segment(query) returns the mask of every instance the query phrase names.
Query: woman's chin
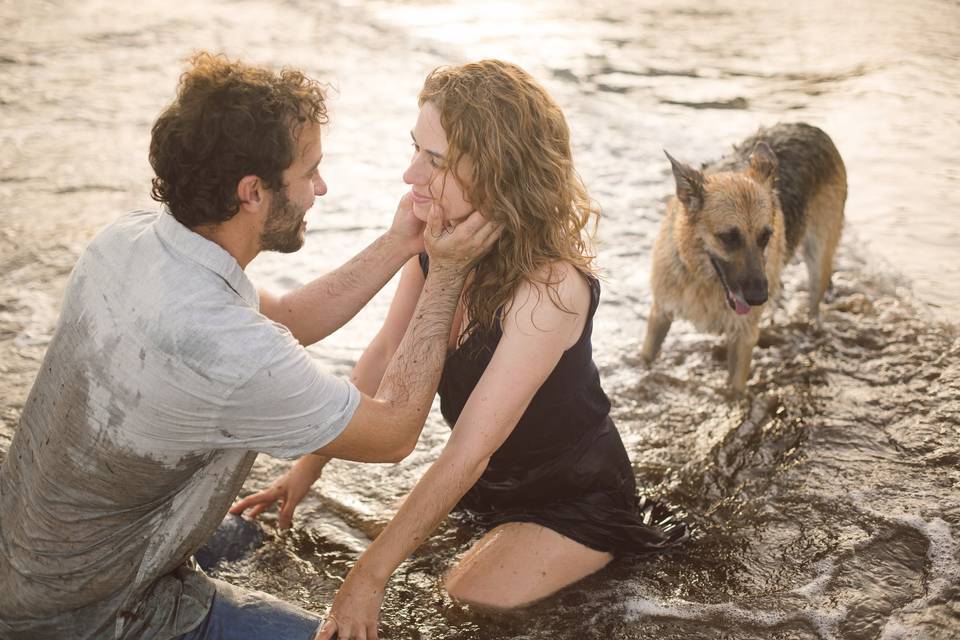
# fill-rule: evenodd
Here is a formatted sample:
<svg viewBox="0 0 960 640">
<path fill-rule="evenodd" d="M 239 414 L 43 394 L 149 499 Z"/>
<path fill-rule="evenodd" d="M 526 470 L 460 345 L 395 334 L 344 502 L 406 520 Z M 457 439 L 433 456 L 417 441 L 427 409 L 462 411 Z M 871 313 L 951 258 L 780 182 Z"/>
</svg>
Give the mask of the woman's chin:
<svg viewBox="0 0 960 640">
<path fill-rule="evenodd" d="M 423 222 L 427 222 L 431 206 L 431 203 L 421 203 L 423 204 L 413 203 L 413 213 L 416 218 Z"/>
</svg>

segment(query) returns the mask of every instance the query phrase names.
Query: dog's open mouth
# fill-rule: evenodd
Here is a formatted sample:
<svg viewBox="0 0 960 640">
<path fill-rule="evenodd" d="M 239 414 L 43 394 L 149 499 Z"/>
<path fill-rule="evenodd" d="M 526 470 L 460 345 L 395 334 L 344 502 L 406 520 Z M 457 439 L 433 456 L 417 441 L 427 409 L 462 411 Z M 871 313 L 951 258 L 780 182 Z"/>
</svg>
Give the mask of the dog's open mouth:
<svg viewBox="0 0 960 640">
<path fill-rule="evenodd" d="M 749 313 L 751 309 L 750 305 L 740 296 L 732 292 L 728 285 L 716 258 L 711 255 L 710 260 L 724 289 L 726 300 L 731 309 L 738 315 L 745 315 Z"/>
</svg>

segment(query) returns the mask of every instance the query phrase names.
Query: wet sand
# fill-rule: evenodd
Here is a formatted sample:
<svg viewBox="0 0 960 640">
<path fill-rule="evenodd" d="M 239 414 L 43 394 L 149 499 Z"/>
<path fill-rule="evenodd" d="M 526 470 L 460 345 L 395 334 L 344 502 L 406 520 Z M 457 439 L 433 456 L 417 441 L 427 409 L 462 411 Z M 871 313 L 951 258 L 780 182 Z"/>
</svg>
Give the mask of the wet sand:
<svg viewBox="0 0 960 640">
<path fill-rule="evenodd" d="M 945 283 L 958 267 L 943 247 L 959 236 L 956 218 L 928 212 L 937 204 L 956 205 L 956 178 L 921 123 L 955 132 L 955 95 L 920 72 L 935 67 L 939 35 L 902 45 L 908 67 L 896 66 L 892 52 L 864 62 L 846 50 L 821 63 L 817 47 L 800 56 L 804 39 L 731 38 L 751 25 L 747 10 L 719 6 L 715 12 L 647 7 L 629 16 L 615 3 L 574 11 L 569 5 L 532 3 L 494 30 L 496 11 L 474 18 L 464 3 L 213 3 L 180 7 L 174 18 L 161 3 L 113 4 L 95 0 L 77 3 L 0 4 L 0 18 L 13 27 L 0 59 L 0 281 L 0 461 L 5 452 L 54 325 L 65 279 L 86 242 L 106 223 L 129 209 L 151 207 L 146 149 L 152 120 L 169 99 L 187 53 L 205 46 L 273 65 L 294 64 L 337 84 L 324 164 L 331 191 L 308 216 L 308 245 L 296 255 L 260 257 L 249 269 L 256 283 L 279 290 L 294 287 L 345 259 L 385 228 L 399 193 L 417 92 L 425 72 L 438 64 L 502 51 L 541 77 L 569 114 L 580 169 L 605 215 L 600 231 L 600 261 L 607 274 L 595 331 L 596 358 L 641 487 L 685 509 L 698 534 L 684 549 L 665 557 L 625 559 L 520 616 L 489 616 L 457 606 L 442 593 L 437 578 L 476 533 L 455 517 L 395 575 L 385 601 L 382 632 L 388 638 L 952 638 L 960 632 L 960 341 L 945 317 L 960 307 L 960 296 Z M 852 178 L 846 228 L 820 333 L 805 321 L 805 277 L 797 264 L 786 269 L 786 294 L 767 322 L 745 399 L 726 400 L 719 339 L 678 323 L 653 368 L 642 367 L 637 356 L 649 303 L 649 251 L 671 184 L 661 147 L 692 162 L 713 159 L 756 126 L 778 119 L 806 119 L 823 125 L 837 142 Z M 293 533 L 272 540 L 249 558 L 218 568 L 218 576 L 324 611 L 345 572 L 385 517 L 441 450 L 448 431 L 434 411 L 416 452 L 400 466 L 333 463 L 299 512 Z M 347 328 L 311 350 L 324 367 L 344 375 L 377 328 L 390 299 L 387 290 Z M 253 491 L 280 473 L 286 464 L 262 457 L 245 488 Z M 908 118 L 926 91 L 944 91 L 941 108 Z M 878 12 L 877 24 L 900 23 L 918 35 L 918 16 Z M 947 3 L 925 3 L 916 11 L 941 12 L 945 31 L 957 14 Z M 571 23 L 577 23 L 592 43 L 574 51 Z M 895 174 L 909 168 L 917 194 L 896 185 Z M 449 27 L 466 13 L 472 25 L 451 38 Z M 524 17 L 540 19 L 535 42 Z M 827 34 L 842 27 L 820 16 Z M 910 231 L 897 236 L 904 218 Z"/>
</svg>

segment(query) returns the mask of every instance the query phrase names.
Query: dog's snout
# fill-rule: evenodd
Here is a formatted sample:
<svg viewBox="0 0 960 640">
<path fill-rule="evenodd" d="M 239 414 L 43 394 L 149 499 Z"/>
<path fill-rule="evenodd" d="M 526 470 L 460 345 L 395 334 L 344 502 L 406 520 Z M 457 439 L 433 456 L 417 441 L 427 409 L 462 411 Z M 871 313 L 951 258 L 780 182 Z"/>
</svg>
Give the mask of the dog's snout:
<svg viewBox="0 0 960 640">
<path fill-rule="evenodd" d="M 742 289 L 745 301 L 750 305 L 755 306 L 764 304 L 768 298 L 768 290 L 766 278 L 755 278 L 745 282 Z"/>
</svg>

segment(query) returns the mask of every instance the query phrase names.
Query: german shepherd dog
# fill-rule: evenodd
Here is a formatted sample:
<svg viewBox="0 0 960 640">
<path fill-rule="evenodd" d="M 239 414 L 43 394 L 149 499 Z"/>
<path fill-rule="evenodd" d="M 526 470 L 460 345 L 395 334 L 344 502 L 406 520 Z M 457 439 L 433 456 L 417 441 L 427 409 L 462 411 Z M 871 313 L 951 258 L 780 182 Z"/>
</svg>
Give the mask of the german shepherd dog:
<svg viewBox="0 0 960 640">
<path fill-rule="evenodd" d="M 779 293 L 781 270 L 801 244 L 809 278 L 809 312 L 812 321 L 819 326 L 819 304 L 831 280 L 833 257 L 841 235 L 847 188 L 845 166 L 833 142 L 821 129 L 798 122 L 763 129 L 733 149 L 732 154 L 699 170 L 681 163 L 668 154 L 676 184 L 676 195 L 670 201 L 653 250 L 651 279 L 654 301 L 648 320 L 642 356 L 648 364 L 656 357 L 675 316 L 689 320 L 701 331 L 727 334 L 728 383 L 735 393 L 744 392 L 749 374 L 751 353 L 758 340 L 758 325 L 765 302 Z"/>
</svg>

